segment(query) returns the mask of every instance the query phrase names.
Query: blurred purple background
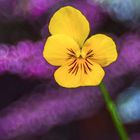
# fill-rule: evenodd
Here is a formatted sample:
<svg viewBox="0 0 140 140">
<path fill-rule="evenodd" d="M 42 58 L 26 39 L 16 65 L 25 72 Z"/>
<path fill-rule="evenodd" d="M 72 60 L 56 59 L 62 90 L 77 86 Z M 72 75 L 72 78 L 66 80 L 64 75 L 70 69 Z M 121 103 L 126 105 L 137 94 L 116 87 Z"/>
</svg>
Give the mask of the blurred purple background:
<svg viewBox="0 0 140 140">
<path fill-rule="evenodd" d="M 64 6 L 69 5 L 73 6 L 81 11 L 86 16 L 90 23 L 91 29 L 90 35 L 98 33 L 103 33 L 112 37 L 116 42 L 119 55 L 118 60 L 113 64 L 106 68 L 105 82 L 110 92 L 113 99 L 116 103 L 121 117 L 129 135 L 132 140 L 140 140 L 140 77 L 140 5 L 140 1 L 128 0 L 125 1 L 117 0 L 36 0 L 0 0 L 0 140 L 83 140 L 120 140 L 104 103 L 98 87 L 82 87 L 75 89 L 66 89 L 58 86 L 53 79 L 53 73 L 56 68 L 48 64 L 43 58 L 42 53 L 45 41 L 49 35 L 48 28 L 48 24 L 51 17 L 55 11 Z"/>
</svg>

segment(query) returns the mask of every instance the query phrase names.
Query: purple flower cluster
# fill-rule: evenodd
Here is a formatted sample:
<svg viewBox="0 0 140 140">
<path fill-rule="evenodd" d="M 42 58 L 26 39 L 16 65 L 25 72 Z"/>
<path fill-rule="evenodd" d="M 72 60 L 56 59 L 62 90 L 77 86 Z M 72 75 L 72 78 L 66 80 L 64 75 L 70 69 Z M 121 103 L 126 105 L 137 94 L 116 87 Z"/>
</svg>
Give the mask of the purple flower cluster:
<svg viewBox="0 0 140 140">
<path fill-rule="evenodd" d="M 6 72 L 14 73 L 15 74 L 19 74 L 21 77 L 25 78 L 30 77 L 43 78 L 49 78 L 53 76 L 53 73 L 54 67 L 50 66 L 44 59 L 42 55 L 42 49 L 44 44 L 41 41 L 37 42 L 26 41 L 22 41 L 18 43 L 17 44 L 16 46 L 10 45 L 1 44 L 0 47 L 0 74 L 2 74 Z"/>
</svg>

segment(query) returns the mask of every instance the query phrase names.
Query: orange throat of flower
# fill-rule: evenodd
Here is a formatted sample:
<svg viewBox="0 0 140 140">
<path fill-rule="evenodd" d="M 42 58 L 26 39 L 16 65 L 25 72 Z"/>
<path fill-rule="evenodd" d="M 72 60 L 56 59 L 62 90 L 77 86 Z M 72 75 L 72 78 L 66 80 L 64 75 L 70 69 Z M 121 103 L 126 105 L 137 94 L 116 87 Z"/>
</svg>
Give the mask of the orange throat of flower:
<svg viewBox="0 0 140 140">
<path fill-rule="evenodd" d="M 85 72 L 83 73 L 87 74 L 89 74 L 87 73 L 92 71 L 92 65 L 93 59 L 94 53 L 93 55 L 93 50 L 89 50 L 86 54 L 84 58 L 81 54 L 79 57 L 77 57 L 75 52 L 71 49 L 68 49 L 69 52 L 67 53 L 68 55 L 68 60 L 70 60 L 69 68 L 68 72 L 71 74 L 77 75 L 78 71 Z"/>
</svg>

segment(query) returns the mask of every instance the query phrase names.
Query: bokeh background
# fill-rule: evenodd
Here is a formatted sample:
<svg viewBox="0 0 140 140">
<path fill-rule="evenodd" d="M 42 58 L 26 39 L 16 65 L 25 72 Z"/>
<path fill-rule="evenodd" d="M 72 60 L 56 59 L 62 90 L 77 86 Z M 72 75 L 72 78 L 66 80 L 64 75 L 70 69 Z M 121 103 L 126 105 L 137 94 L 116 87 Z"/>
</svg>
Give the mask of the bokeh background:
<svg viewBox="0 0 140 140">
<path fill-rule="evenodd" d="M 117 108 L 126 129 L 131 140 L 140 140 L 140 0 L 55 0 L 0 0 L 0 140 L 120 140 L 107 110 L 98 87 L 82 87 L 75 89 L 66 89 L 58 86 L 53 79 L 53 73 L 56 68 L 47 63 L 42 56 L 42 51 L 46 40 L 49 35 L 48 28 L 48 24 L 51 17 L 55 11 L 64 6 L 69 5 L 73 6 L 81 11 L 86 16 L 90 23 L 91 29 L 90 35 L 98 33 L 103 33 L 112 37 L 116 43 L 119 56 L 117 61 L 105 69 L 106 71 L 105 82 L 115 103 L 117 104 Z"/>
</svg>

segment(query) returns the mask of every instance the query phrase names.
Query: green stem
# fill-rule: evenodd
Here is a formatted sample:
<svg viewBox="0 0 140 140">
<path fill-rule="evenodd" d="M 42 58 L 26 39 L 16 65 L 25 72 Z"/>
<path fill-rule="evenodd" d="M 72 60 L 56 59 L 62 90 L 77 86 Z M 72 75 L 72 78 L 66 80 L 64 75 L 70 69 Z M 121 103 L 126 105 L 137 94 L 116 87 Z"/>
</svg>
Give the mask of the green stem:
<svg viewBox="0 0 140 140">
<path fill-rule="evenodd" d="M 115 126 L 117 130 L 121 140 L 129 140 L 127 133 L 122 123 L 118 113 L 117 110 L 115 103 L 113 102 L 108 91 L 107 90 L 107 89 L 104 83 L 102 81 L 101 84 L 99 86 L 103 96 L 106 103 L 107 108 L 110 113 L 111 116 Z"/>
</svg>

